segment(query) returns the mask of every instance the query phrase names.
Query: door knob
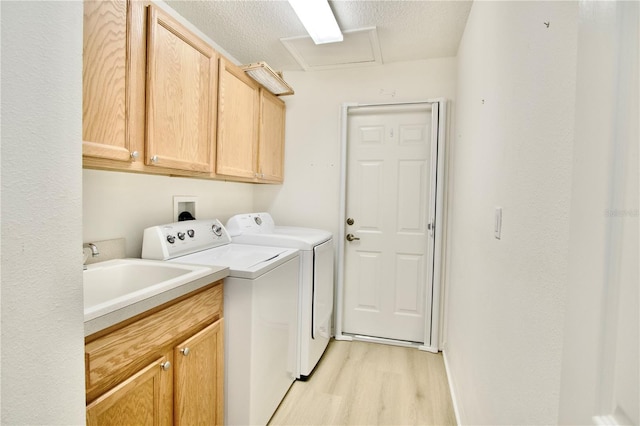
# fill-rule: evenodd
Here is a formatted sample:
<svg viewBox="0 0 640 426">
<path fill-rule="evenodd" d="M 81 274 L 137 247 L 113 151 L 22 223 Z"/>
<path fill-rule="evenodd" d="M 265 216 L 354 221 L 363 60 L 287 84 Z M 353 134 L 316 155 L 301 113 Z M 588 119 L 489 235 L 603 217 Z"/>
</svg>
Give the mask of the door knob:
<svg viewBox="0 0 640 426">
<path fill-rule="evenodd" d="M 355 222 L 353 218 L 348 218 L 346 221 L 347 224 L 349 225 L 353 225 L 354 223 Z"/>
<path fill-rule="evenodd" d="M 358 237 L 356 237 L 352 234 L 348 234 L 347 233 L 346 238 L 348 241 L 360 240 L 360 238 Z"/>
</svg>

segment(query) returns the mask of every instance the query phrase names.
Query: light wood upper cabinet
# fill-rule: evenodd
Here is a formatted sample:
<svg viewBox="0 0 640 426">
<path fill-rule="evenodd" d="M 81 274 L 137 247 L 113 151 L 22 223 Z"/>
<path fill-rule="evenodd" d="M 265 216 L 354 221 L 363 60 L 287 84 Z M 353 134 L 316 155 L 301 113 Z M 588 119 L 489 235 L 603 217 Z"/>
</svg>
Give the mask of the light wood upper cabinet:
<svg viewBox="0 0 640 426">
<path fill-rule="evenodd" d="M 242 178 L 256 182 L 283 182 L 285 103 L 265 90 L 245 74 L 243 70 L 221 57 L 219 73 L 217 155 L 216 174 Z"/>
<path fill-rule="evenodd" d="M 142 153 L 144 145 L 145 75 L 146 63 L 146 4 L 142 1 L 111 0 L 99 1 L 85 0 L 84 5 L 83 48 L 83 156 L 85 166 L 101 167 L 110 165 L 123 170 L 134 170 L 142 167 Z"/>
<path fill-rule="evenodd" d="M 260 90 L 260 126 L 258 156 L 258 178 L 262 180 L 274 182 L 282 182 L 284 177 L 284 151 L 285 129 L 285 103 L 279 98 L 263 89 Z"/>
<path fill-rule="evenodd" d="M 149 165 L 190 171 L 213 172 L 216 125 L 216 106 L 215 99 L 217 80 L 217 54 L 212 47 L 189 31 L 176 20 L 151 4 L 149 11 L 147 93 L 147 137 L 145 153 L 145 163 Z"/>
<path fill-rule="evenodd" d="M 224 58 L 220 58 L 219 71 L 218 108 L 218 129 L 216 174 L 254 179 L 256 175 L 259 107 L 259 85 L 249 77 L 239 68 Z"/>
<path fill-rule="evenodd" d="M 283 182 L 285 104 L 280 99 L 266 91 L 240 68 L 219 55 L 211 46 L 162 9 L 147 0 L 84 0 L 83 109 L 83 166 L 88 168 L 225 179 L 248 182 Z"/>
</svg>

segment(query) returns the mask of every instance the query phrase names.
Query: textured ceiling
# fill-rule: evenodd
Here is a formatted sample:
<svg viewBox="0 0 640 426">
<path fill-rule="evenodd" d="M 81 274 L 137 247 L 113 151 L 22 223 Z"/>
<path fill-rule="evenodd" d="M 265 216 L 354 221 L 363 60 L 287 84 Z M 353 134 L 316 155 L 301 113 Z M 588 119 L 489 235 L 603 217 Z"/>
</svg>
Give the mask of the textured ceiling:
<svg viewBox="0 0 640 426">
<path fill-rule="evenodd" d="M 344 31 L 376 26 L 383 64 L 387 63 L 440 57 L 455 56 L 471 6 L 471 1 L 450 0 L 446 1 L 423 0 L 419 1 L 395 0 L 378 1 L 370 0 L 337 0 L 329 1 L 340 27 Z M 164 0 L 167 4 L 192 23 L 239 61 L 246 64 L 263 60 L 276 70 L 302 70 L 301 66 L 279 39 L 306 35 L 306 31 L 287 2 L 283 0 L 264 0 L 256 1 L 234 0 Z M 357 56 L 358 52 L 354 51 L 352 55 Z"/>
</svg>

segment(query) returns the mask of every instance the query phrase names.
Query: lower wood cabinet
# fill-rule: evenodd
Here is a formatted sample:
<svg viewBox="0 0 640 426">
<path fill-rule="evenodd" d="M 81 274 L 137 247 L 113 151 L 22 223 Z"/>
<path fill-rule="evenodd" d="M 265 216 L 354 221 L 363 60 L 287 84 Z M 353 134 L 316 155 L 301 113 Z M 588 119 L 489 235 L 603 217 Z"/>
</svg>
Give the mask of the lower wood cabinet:
<svg viewBox="0 0 640 426">
<path fill-rule="evenodd" d="M 106 332 L 87 337 L 85 347 L 85 364 L 87 387 L 87 425 L 166 425 L 223 424 L 224 355 L 222 281 L 218 281 L 204 289 L 163 307 L 111 328 Z"/>
<path fill-rule="evenodd" d="M 87 407 L 87 425 L 172 425 L 172 376 L 170 370 L 170 361 L 166 358 L 159 358 L 126 380 L 91 403 Z M 168 368 L 163 368 L 164 364 Z"/>
<path fill-rule="evenodd" d="M 222 390 L 224 385 L 223 352 L 223 320 L 221 319 L 174 348 L 175 368 L 174 373 L 174 417 L 176 425 L 217 424 L 224 424 Z"/>
</svg>

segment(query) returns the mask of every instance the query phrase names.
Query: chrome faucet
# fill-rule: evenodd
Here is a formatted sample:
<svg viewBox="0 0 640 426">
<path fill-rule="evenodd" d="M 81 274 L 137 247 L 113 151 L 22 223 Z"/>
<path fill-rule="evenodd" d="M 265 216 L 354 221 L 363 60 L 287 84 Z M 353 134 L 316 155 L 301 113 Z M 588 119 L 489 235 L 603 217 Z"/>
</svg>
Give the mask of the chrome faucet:
<svg viewBox="0 0 640 426">
<path fill-rule="evenodd" d="M 83 262 L 83 270 L 87 269 L 86 263 L 88 256 L 89 255 L 84 254 L 84 248 L 89 248 L 91 253 L 91 257 L 96 257 L 100 254 L 96 245 L 92 243 L 85 243 L 87 244 L 83 244 L 83 257 L 84 255 Z"/>
<path fill-rule="evenodd" d="M 86 243 L 88 244 L 84 244 L 83 247 L 87 247 L 90 248 L 92 257 L 96 257 L 100 254 L 96 245 L 92 243 Z"/>
</svg>

